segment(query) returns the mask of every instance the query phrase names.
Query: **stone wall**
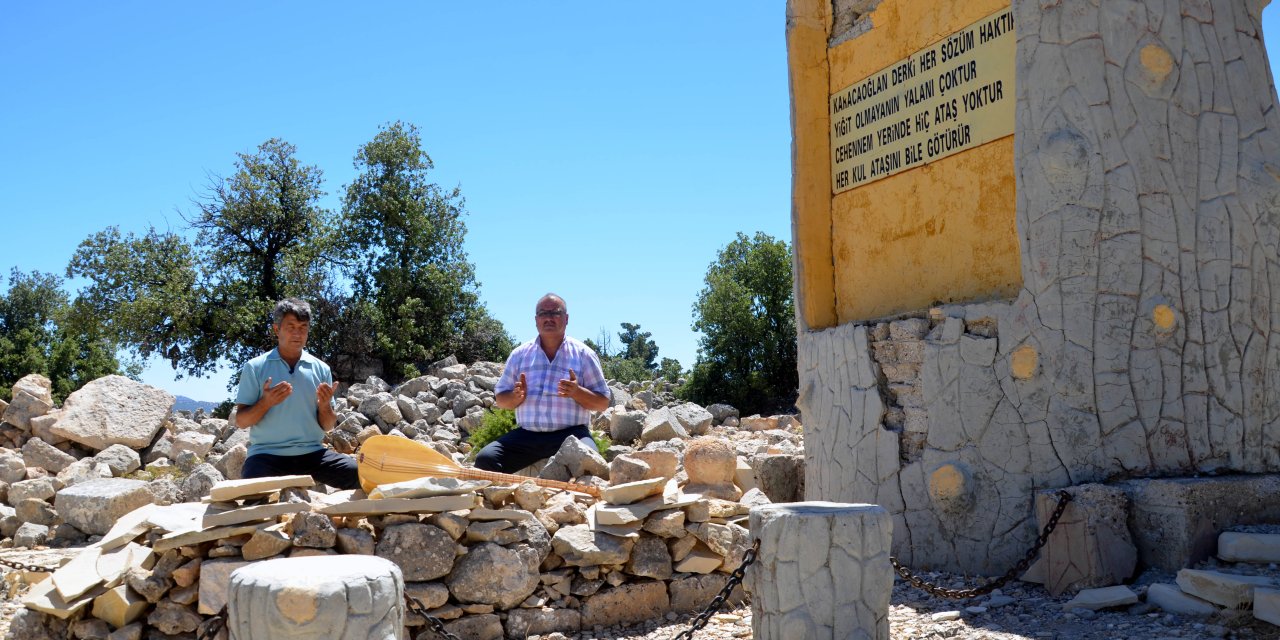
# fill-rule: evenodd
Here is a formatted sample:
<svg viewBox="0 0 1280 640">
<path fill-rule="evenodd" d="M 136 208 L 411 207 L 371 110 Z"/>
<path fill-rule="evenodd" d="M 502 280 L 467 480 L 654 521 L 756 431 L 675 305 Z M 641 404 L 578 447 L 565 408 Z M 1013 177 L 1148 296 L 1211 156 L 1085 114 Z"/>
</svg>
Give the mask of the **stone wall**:
<svg viewBox="0 0 1280 640">
<path fill-rule="evenodd" d="M 1031 494 L 1036 490 L 1127 477 L 1270 472 L 1280 470 L 1280 190 L 1277 177 L 1280 124 L 1260 29 L 1261 2 L 1028 2 L 1013 2 L 1018 34 L 1016 161 L 1017 216 L 1024 286 L 1015 300 L 921 310 L 920 319 L 892 323 L 856 322 L 800 334 L 801 407 L 805 415 L 808 499 L 885 505 L 895 519 L 894 553 L 909 564 L 991 574 L 1002 571 L 1020 557 L 1035 536 Z M 920 350 L 911 327 L 929 326 Z"/>
</svg>

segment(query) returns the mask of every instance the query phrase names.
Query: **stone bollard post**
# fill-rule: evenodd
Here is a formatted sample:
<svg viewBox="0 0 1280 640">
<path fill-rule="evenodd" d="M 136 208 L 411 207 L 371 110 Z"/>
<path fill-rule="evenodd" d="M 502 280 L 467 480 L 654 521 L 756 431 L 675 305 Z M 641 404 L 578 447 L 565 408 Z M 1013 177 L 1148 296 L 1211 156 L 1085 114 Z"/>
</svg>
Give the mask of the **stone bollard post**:
<svg viewBox="0 0 1280 640">
<path fill-rule="evenodd" d="M 889 560 L 893 522 L 885 509 L 876 505 L 821 502 L 776 503 L 750 509 L 750 532 L 761 541 L 758 558 L 746 575 L 746 585 L 752 596 L 753 636 L 758 640 L 846 638 L 889 640 L 888 612 L 894 574 Z"/>
<path fill-rule="evenodd" d="M 227 626 L 231 640 L 339 639 L 402 640 L 405 617 L 403 576 L 398 566 L 384 558 L 362 555 L 340 555 L 273 559 L 245 566 L 232 573 L 227 612 Z"/>
</svg>

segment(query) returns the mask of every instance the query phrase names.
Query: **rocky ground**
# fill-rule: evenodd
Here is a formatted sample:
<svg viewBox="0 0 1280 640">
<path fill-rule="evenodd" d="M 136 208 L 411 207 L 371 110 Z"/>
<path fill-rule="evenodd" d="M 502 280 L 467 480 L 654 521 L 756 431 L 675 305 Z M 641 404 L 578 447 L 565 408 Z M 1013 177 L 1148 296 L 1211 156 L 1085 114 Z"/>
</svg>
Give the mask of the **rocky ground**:
<svg viewBox="0 0 1280 640">
<path fill-rule="evenodd" d="M 1062 604 L 1071 598 L 1067 595 L 1052 597 L 1041 586 L 1017 581 L 990 596 L 959 602 L 935 598 L 900 581 L 894 585 L 890 613 L 891 640 L 917 640 L 930 638 L 964 640 L 1023 640 L 1216 639 L 1279 640 L 1280 628 L 1254 620 L 1249 612 L 1231 612 L 1207 618 L 1181 617 L 1153 610 L 1144 603 L 1116 611 L 1063 610 Z M 570 636 L 553 634 L 543 640 L 585 640 L 590 639 L 665 640 L 687 629 L 694 616 L 669 614 L 664 619 L 624 628 L 600 628 Z M 749 605 L 717 613 L 705 628 L 695 634 L 695 638 L 721 640 L 752 637 Z M 74 554 L 78 548 L 41 550 L 9 549 L 0 551 L 0 559 L 51 566 Z M 0 638 L 7 636 L 10 621 L 21 606 L 6 582 L 4 593 L 0 593 Z M 974 586 L 961 577 L 935 572 L 924 576 L 932 582 L 954 588 Z M 1140 594 L 1153 582 L 1172 582 L 1173 576 L 1150 570 L 1131 586 Z M 1269 571 L 1280 577 L 1280 568 L 1272 566 Z"/>
</svg>

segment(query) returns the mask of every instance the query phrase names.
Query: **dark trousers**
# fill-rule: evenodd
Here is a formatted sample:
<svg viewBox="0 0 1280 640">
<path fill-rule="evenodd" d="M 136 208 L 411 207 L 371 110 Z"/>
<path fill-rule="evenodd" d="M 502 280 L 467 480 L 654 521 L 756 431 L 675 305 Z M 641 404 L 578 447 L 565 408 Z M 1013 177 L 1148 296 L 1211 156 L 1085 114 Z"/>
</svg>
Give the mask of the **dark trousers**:
<svg viewBox="0 0 1280 640">
<path fill-rule="evenodd" d="M 261 453 L 252 455 L 245 460 L 241 474 L 244 479 L 275 476 L 310 474 L 314 480 L 339 489 L 354 489 L 359 487 L 357 465 L 354 458 L 326 448 L 314 452 L 290 456 Z"/>
<path fill-rule="evenodd" d="M 514 473 L 538 460 L 555 455 L 567 437 L 576 437 L 594 450 L 596 446 L 586 425 L 577 425 L 552 432 L 537 432 L 519 428 L 512 430 L 484 447 L 477 456 L 475 464 L 478 469 L 508 473 Z"/>
</svg>

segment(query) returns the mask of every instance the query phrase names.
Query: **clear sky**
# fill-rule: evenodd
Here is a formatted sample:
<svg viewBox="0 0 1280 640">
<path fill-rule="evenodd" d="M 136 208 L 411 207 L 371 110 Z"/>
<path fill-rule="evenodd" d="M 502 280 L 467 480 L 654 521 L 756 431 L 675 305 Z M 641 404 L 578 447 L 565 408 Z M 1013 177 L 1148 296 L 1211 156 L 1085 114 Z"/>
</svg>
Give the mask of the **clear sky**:
<svg viewBox="0 0 1280 640">
<path fill-rule="evenodd" d="M 237 154 L 275 136 L 297 145 L 299 160 L 325 171 L 328 207 L 335 209 L 353 174 L 352 155 L 386 123 L 399 119 L 418 125 L 441 186 L 459 185 L 466 199 L 467 252 L 476 266 L 482 301 L 519 341 L 534 337 L 532 309 L 540 294 L 556 290 L 569 302 L 571 336 L 595 339 L 601 329 L 616 333 L 621 322 L 638 322 L 666 356 L 691 366 L 698 348 L 690 313 L 707 267 L 737 232 L 765 232 L 790 242 L 790 141 L 784 1 L 706 2 L 427 2 L 7 3 L 0 14 L 0 218 L 2 291 L 10 268 L 61 273 L 79 241 L 111 224 L 141 234 L 150 226 L 183 232 L 181 215 L 214 174 L 230 174 Z M 228 369 L 206 379 L 176 381 L 165 363 L 151 363 L 143 380 L 198 400 L 224 400 Z M 1263 26 L 1274 43 L 1276 9 L 1269 8 Z"/>
</svg>

